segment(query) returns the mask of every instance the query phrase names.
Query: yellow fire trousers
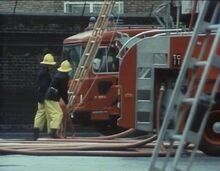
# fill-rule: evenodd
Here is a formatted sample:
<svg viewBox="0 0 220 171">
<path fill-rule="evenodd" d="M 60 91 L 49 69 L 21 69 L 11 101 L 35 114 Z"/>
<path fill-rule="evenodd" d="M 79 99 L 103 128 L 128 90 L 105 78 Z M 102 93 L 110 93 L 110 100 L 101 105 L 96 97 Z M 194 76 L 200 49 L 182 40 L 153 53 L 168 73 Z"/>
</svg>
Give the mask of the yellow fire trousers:
<svg viewBox="0 0 220 171">
<path fill-rule="evenodd" d="M 61 121 L 62 123 L 63 114 L 62 110 L 59 104 L 59 102 L 50 100 L 45 100 L 45 108 L 49 124 L 50 129 L 60 129 Z"/>
<path fill-rule="evenodd" d="M 38 128 L 42 131 L 46 122 L 48 119 L 46 113 L 45 107 L 45 103 L 39 103 L 38 101 L 38 107 L 34 120 L 34 128 Z M 47 122 L 47 130 L 49 133 L 50 128 L 48 123 L 50 122 Z"/>
</svg>

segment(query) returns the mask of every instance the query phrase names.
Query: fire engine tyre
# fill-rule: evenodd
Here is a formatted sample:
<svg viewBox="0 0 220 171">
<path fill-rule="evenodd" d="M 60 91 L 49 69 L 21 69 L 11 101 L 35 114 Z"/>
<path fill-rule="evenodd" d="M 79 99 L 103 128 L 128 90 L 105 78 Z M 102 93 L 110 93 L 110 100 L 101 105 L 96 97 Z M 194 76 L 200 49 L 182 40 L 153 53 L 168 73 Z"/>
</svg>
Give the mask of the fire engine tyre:
<svg viewBox="0 0 220 171">
<path fill-rule="evenodd" d="M 200 145 L 200 150 L 204 152 L 206 154 L 212 156 L 220 156 L 220 133 L 215 132 L 213 128 L 213 127 L 216 122 L 220 122 L 220 110 L 212 110 L 208 119 L 206 127 L 204 131 L 203 137 L 202 137 Z"/>
</svg>

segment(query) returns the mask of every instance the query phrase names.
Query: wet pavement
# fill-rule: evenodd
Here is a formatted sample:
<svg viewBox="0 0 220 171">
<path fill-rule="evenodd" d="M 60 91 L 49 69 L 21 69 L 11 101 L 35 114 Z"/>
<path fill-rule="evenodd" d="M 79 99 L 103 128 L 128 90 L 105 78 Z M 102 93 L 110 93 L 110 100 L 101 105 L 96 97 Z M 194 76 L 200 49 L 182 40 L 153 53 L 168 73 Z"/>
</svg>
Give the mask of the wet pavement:
<svg viewBox="0 0 220 171">
<path fill-rule="evenodd" d="M 147 171 L 150 159 L 146 157 L 98 157 L 76 156 L 35 156 L 13 155 L 5 155 L 0 157 L 0 171 Z M 214 157 L 209 157 L 202 155 L 196 157 L 196 159 L 191 170 L 194 171 L 220 171 L 220 158 Z M 181 167 L 185 167 L 186 162 L 181 162 Z M 165 158 L 161 158 L 162 161 Z"/>
</svg>

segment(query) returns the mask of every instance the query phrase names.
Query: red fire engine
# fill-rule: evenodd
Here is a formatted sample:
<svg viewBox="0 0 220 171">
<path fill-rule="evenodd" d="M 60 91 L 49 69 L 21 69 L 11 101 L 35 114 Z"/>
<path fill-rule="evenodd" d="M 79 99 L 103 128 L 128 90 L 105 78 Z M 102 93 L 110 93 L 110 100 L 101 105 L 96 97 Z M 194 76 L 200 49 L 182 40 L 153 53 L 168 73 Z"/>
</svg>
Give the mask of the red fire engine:
<svg viewBox="0 0 220 171">
<path fill-rule="evenodd" d="M 118 81 L 119 59 L 116 57 L 120 47 L 131 37 L 137 34 L 147 30 L 147 29 L 124 28 L 118 29 L 116 30 L 106 30 L 103 35 L 100 47 L 94 60 L 93 61 L 93 67 L 89 71 L 88 76 L 83 82 L 78 94 L 80 94 L 73 106 L 74 110 L 74 117 L 76 121 L 79 120 L 80 122 L 89 121 L 102 121 L 102 123 L 109 124 L 113 126 L 117 125 L 116 121 L 120 114 L 120 111 L 118 107 Z M 69 37 L 64 40 L 63 53 L 63 58 L 68 59 L 71 63 L 73 67 L 73 75 L 77 67 L 84 52 L 87 43 L 93 31 L 87 31 L 73 36 Z M 128 48 L 136 41 L 140 40 L 137 38 L 127 45 Z M 148 35 L 152 34 L 150 31 Z"/>
<path fill-rule="evenodd" d="M 117 126 L 127 128 L 137 128 L 135 129 L 151 132 L 158 128 L 163 119 L 163 115 L 170 97 L 190 38 L 192 33 L 186 32 L 160 33 L 163 31 L 148 31 L 141 29 L 124 29 L 115 31 L 106 31 L 102 39 L 102 43 L 94 60 L 93 65 L 89 72 L 88 76 L 83 82 L 78 94 L 85 97 L 82 102 L 79 96 L 73 105 L 75 118 L 88 117 L 86 119 L 106 121 L 115 125 L 118 118 Z M 220 114 L 219 93 L 217 93 L 216 99 L 216 103 L 213 107 L 210 117 L 201 142 L 201 149 L 206 153 L 212 155 L 220 155 L 220 135 L 219 130 Z M 73 67 L 77 67 L 85 45 L 91 32 L 85 32 L 65 39 L 64 42 L 63 55 L 72 62 Z M 197 42 L 198 49 L 194 53 L 196 58 L 203 42 L 202 34 Z M 209 75 L 209 82 L 206 88 L 209 93 L 209 85 L 216 76 L 215 70 Z M 186 85 L 182 87 L 183 94 L 187 87 L 187 77 L 186 79 Z M 120 54 L 118 54 L 118 48 L 123 45 L 123 49 L 120 49 Z M 204 54 L 208 54 L 209 49 L 207 48 Z M 129 36 L 140 35 L 129 39 Z M 212 35 L 209 40 L 211 45 L 212 39 Z M 198 111 L 198 121 L 199 119 L 199 113 L 203 111 Z M 195 122 L 195 130 L 196 128 L 196 120 Z M 189 70 L 189 77 L 191 75 Z"/>
<path fill-rule="evenodd" d="M 102 38 L 101 45 L 98 50 L 95 57 L 91 58 L 92 65 L 89 67 L 85 78 L 75 80 L 76 82 L 80 81 L 80 85 L 75 94 L 72 106 L 74 113 L 74 118 L 84 117 L 90 120 L 96 120 L 107 121 L 113 125 L 117 124 L 119 127 L 132 128 L 149 132 L 159 131 L 161 123 L 163 120 L 165 111 L 174 88 L 179 71 L 191 37 L 193 33 L 174 30 L 163 30 L 149 31 L 149 29 L 120 29 L 118 28 L 114 30 L 105 30 Z M 215 99 L 215 103 L 212 107 L 206 127 L 200 145 L 200 149 L 207 154 L 212 155 L 220 155 L 220 90 L 217 91 Z M 88 31 L 68 38 L 64 40 L 63 57 L 69 60 L 73 67 L 73 75 L 77 67 L 82 69 L 91 65 L 80 65 L 84 51 L 90 36 L 92 36 L 92 32 Z M 204 58 L 208 56 L 213 40 L 213 34 L 209 35 L 208 43 L 205 42 L 204 35 L 201 34 L 196 41 L 196 47 L 193 52 L 193 58 L 198 58 L 201 51 L 203 52 Z M 205 93 L 209 94 L 218 73 L 214 67 L 208 76 L 208 80 L 205 86 Z M 192 130 L 198 129 L 198 125 L 203 117 L 203 106 L 197 110 L 196 118 L 193 122 Z M 194 70 L 188 70 L 185 83 L 181 88 L 181 96 L 184 96 L 189 86 L 188 81 L 193 75 Z M 169 126 L 172 129 L 179 118 L 173 118 Z M 180 126 L 184 127 L 186 118 L 182 118 Z M 197 84 L 191 91 L 192 95 L 197 88 Z M 203 49 L 202 48 L 203 43 L 210 45 Z M 220 46 L 217 53 L 220 57 Z M 187 117 L 187 107 L 184 116 Z M 184 128 L 179 127 L 180 131 Z"/>
</svg>

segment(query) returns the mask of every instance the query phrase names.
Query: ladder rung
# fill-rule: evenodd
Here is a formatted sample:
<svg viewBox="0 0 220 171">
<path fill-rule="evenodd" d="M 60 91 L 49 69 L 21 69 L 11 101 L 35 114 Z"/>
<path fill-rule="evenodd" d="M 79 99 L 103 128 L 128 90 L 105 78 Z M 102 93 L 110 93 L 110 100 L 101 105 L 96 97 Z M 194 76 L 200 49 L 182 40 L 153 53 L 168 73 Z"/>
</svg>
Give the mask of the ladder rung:
<svg viewBox="0 0 220 171">
<path fill-rule="evenodd" d="M 217 56 L 213 58 L 212 61 L 212 65 L 218 68 L 220 68 L 220 57 L 217 57 Z"/>
<path fill-rule="evenodd" d="M 194 66 L 198 67 L 199 66 L 205 66 L 207 63 L 207 61 L 199 61 L 195 62 Z"/>
<path fill-rule="evenodd" d="M 102 28 L 97 28 L 94 30 L 98 31 L 102 30 Z"/>
<path fill-rule="evenodd" d="M 82 81 L 79 79 L 74 79 L 75 82 Z"/>
<path fill-rule="evenodd" d="M 191 131 L 190 130 L 187 134 L 186 139 L 183 141 L 189 142 L 195 144 L 197 144 L 199 139 L 199 134 L 195 132 Z M 172 134 L 170 138 L 175 141 L 181 141 L 181 140 L 183 136 L 182 134 L 174 134 L 173 136 Z"/>
<path fill-rule="evenodd" d="M 85 56 L 89 56 L 90 54 L 91 53 L 86 53 Z"/>
<path fill-rule="evenodd" d="M 175 134 L 171 135 L 171 137 L 172 140 L 180 141 L 182 137 L 182 135 L 180 134 Z"/>
<path fill-rule="evenodd" d="M 193 144 L 197 144 L 199 142 L 200 136 L 198 133 L 191 131 L 190 130 L 187 134 L 186 139 L 186 141 L 192 143 Z"/>
<path fill-rule="evenodd" d="M 69 96 L 70 95 L 73 95 L 75 93 L 72 91 L 68 91 Z"/>
<path fill-rule="evenodd" d="M 213 104 L 215 103 L 215 101 L 212 97 L 212 96 L 204 94 L 202 94 L 199 100 L 200 100 L 200 103 L 202 103 L 206 105 Z"/>
<path fill-rule="evenodd" d="M 191 60 L 191 64 L 190 62 L 189 67 L 193 69 L 197 69 L 197 67 L 201 66 L 205 66 L 207 63 L 207 61 L 200 61 L 199 59 L 193 58 Z"/>
<path fill-rule="evenodd" d="M 185 103 L 192 104 L 194 100 L 194 98 L 184 98 L 182 102 Z"/>
<path fill-rule="evenodd" d="M 200 102 L 204 102 L 208 104 L 211 102 L 211 103 L 215 103 L 215 102 L 211 96 L 203 94 L 203 96 L 202 94 L 199 98 Z M 194 102 L 195 98 L 184 98 L 182 101 L 183 103 L 192 104 Z"/>
<path fill-rule="evenodd" d="M 220 26 L 220 24 L 215 24 L 208 26 L 207 29 L 208 30 L 212 31 L 217 30 Z"/>
<path fill-rule="evenodd" d="M 84 66 L 80 66 L 81 69 L 84 69 L 86 67 Z"/>
</svg>

